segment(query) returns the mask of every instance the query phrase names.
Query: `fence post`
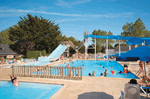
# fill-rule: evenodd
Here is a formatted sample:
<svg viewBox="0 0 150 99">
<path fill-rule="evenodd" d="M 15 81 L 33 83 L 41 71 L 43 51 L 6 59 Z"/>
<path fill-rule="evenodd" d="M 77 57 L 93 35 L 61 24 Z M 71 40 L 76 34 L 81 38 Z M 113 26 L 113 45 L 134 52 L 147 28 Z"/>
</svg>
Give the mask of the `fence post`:
<svg viewBox="0 0 150 99">
<path fill-rule="evenodd" d="M 78 68 L 78 80 L 79 78 L 79 66 Z"/>
<path fill-rule="evenodd" d="M 81 68 L 81 81 L 82 79 L 82 66 Z"/>
<path fill-rule="evenodd" d="M 56 65 L 55 67 L 55 79 L 56 77 Z"/>
<path fill-rule="evenodd" d="M 30 66 L 30 78 L 31 76 L 31 64 Z"/>
<path fill-rule="evenodd" d="M 73 71 L 73 81 L 75 79 L 74 74 L 74 67 L 72 67 Z"/>
<path fill-rule="evenodd" d="M 50 72 L 49 70 L 50 74 L 50 79 L 51 77 L 51 69 L 52 69 L 50 65 Z"/>
<path fill-rule="evenodd" d="M 29 76 L 29 65 L 28 67 L 28 78 Z"/>
<path fill-rule="evenodd" d="M 46 78 L 48 78 L 48 72 L 49 68 L 48 70 L 48 64 L 46 67 Z"/>
<path fill-rule="evenodd" d="M 65 80 L 66 78 L 66 65 L 65 67 Z"/>
<path fill-rule="evenodd" d="M 21 71 L 19 65 L 17 67 L 17 76 L 20 76 L 19 73 L 22 74 L 18 71 Z"/>
<path fill-rule="evenodd" d="M 22 68 L 22 76 L 24 75 L 23 71 L 24 72 L 23 70 L 23 66 L 21 66 Z"/>
<path fill-rule="evenodd" d="M 12 75 L 14 75 L 14 65 L 12 65 Z"/>
<path fill-rule="evenodd" d="M 53 65 L 53 79 L 54 77 L 54 69 L 55 67 Z"/>
<path fill-rule="evenodd" d="M 72 77 L 71 72 L 71 66 L 70 69 L 69 79 L 71 79 L 71 75 Z"/>
<path fill-rule="evenodd" d="M 38 77 L 38 66 L 36 66 L 36 77 Z"/>
<path fill-rule="evenodd" d="M 77 68 L 75 66 L 75 79 L 77 79 L 77 78 L 76 75 L 77 77 L 76 70 Z"/>
<path fill-rule="evenodd" d="M 64 67 L 62 67 L 62 77 L 64 80 Z"/>
</svg>

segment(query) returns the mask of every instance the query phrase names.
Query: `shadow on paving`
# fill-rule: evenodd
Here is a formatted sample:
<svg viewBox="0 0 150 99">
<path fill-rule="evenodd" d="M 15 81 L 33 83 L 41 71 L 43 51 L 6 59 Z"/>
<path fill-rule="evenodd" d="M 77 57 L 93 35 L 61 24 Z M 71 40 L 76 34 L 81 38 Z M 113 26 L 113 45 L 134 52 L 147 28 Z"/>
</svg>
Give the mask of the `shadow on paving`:
<svg viewBox="0 0 150 99">
<path fill-rule="evenodd" d="M 114 97 L 113 96 L 108 94 L 104 92 L 88 92 L 78 95 L 78 99 L 114 99 Z"/>
</svg>

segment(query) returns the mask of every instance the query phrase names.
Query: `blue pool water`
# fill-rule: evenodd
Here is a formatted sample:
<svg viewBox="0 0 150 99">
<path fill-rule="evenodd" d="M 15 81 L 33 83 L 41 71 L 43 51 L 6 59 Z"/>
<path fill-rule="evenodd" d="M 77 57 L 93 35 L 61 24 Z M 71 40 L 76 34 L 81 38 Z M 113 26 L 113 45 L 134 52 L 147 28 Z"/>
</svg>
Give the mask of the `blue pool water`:
<svg viewBox="0 0 150 99">
<path fill-rule="evenodd" d="M 91 73 L 91 75 L 94 70 L 97 78 L 98 77 L 99 77 L 101 73 L 105 74 L 104 73 L 107 68 L 108 73 L 107 77 L 118 78 L 129 78 L 140 79 L 132 73 L 131 72 L 126 74 L 122 73 L 122 74 L 117 73 L 121 70 L 122 72 L 124 67 L 117 62 L 115 61 L 110 61 L 110 62 L 106 60 L 101 61 L 99 60 L 100 61 L 95 60 L 97 61 L 93 60 L 77 60 L 79 61 L 75 60 L 77 61 L 73 61 L 73 64 L 70 62 L 63 64 L 57 65 L 60 66 L 66 66 L 68 63 L 72 68 L 72 66 L 79 67 L 77 66 L 81 67 L 83 64 L 85 68 L 83 68 L 83 76 L 88 76 L 88 73 Z M 114 70 L 116 73 L 114 76 L 111 72 L 111 70 Z M 105 68 L 99 66 L 102 64 Z M 113 68 L 109 68 L 112 66 L 113 66 Z"/>
<path fill-rule="evenodd" d="M 14 87 L 11 83 L 11 82 L 4 81 L 0 81 L 0 99 L 48 99 L 59 90 L 62 86 L 63 85 L 54 85 L 48 84 L 32 83 L 20 82 L 20 86 L 18 87 Z"/>
</svg>

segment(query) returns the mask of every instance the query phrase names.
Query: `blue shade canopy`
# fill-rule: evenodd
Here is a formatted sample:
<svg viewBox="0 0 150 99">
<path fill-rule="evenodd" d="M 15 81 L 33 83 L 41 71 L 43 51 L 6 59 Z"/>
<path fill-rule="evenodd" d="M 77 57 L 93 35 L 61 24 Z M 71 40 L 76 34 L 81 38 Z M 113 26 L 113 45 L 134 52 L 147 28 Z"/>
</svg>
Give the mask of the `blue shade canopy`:
<svg viewBox="0 0 150 99">
<path fill-rule="evenodd" d="M 150 40 L 146 40 L 145 43 L 145 45 L 150 45 Z"/>
<path fill-rule="evenodd" d="M 150 47 L 148 46 L 141 46 L 136 48 L 135 48 L 118 57 L 115 59 L 118 61 L 137 61 L 137 60 L 149 62 L 150 60 Z"/>
<path fill-rule="evenodd" d="M 96 38 L 109 39 L 113 39 L 120 40 L 118 39 L 123 40 L 136 40 L 134 39 L 145 41 L 143 40 L 147 41 L 145 40 L 150 40 L 150 37 L 131 37 L 127 36 L 113 35 L 102 36 L 100 35 L 95 35 L 89 34 L 91 35 L 84 36 L 85 39 L 85 37 L 89 38 L 87 37 Z"/>
<path fill-rule="evenodd" d="M 145 42 L 144 41 L 138 40 L 134 40 L 132 41 L 130 40 L 125 42 L 127 43 L 125 44 L 130 45 L 143 45 L 141 44 Z"/>
</svg>

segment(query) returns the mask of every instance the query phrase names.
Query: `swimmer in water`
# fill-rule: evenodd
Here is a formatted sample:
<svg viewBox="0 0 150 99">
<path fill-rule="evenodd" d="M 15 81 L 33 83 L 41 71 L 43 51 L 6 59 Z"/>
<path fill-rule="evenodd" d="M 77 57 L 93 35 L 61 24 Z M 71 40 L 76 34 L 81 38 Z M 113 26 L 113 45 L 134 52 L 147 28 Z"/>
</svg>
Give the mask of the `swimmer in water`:
<svg viewBox="0 0 150 99">
<path fill-rule="evenodd" d="M 121 71 L 119 72 L 117 73 L 124 73 Z"/>
<path fill-rule="evenodd" d="M 116 74 L 115 71 L 111 70 L 112 74 Z"/>
<path fill-rule="evenodd" d="M 105 68 L 104 65 L 103 68 Z"/>
<path fill-rule="evenodd" d="M 102 64 L 99 66 L 102 67 Z"/>
<path fill-rule="evenodd" d="M 113 68 L 113 66 L 112 66 L 108 68 Z"/>
<path fill-rule="evenodd" d="M 84 65 L 82 65 L 82 68 L 84 68 Z"/>
<path fill-rule="evenodd" d="M 14 86 L 19 86 L 19 82 L 15 76 L 14 78 L 14 84 L 13 82 Z"/>
<path fill-rule="evenodd" d="M 69 67 L 69 63 L 68 65 L 65 66 Z"/>
</svg>

